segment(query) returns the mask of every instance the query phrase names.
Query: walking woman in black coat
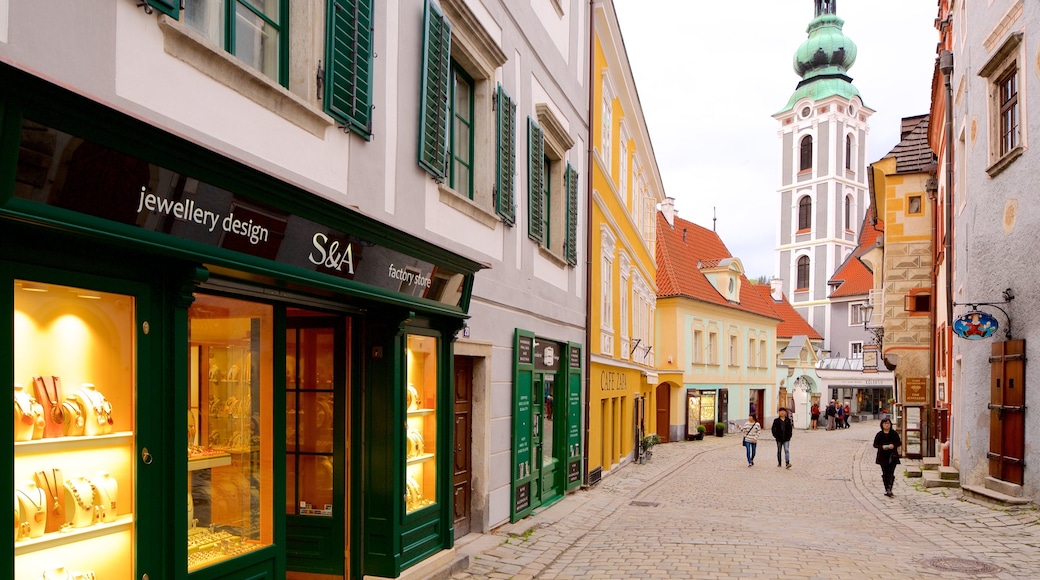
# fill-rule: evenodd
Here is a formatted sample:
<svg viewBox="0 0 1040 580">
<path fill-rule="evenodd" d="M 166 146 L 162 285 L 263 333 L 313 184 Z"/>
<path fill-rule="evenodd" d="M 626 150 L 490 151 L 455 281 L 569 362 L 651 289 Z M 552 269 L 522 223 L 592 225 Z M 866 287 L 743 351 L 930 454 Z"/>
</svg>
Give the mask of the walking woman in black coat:
<svg viewBox="0 0 1040 580">
<path fill-rule="evenodd" d="M 901 445 L 901 439 L 898 433 L 892 429 L 891 421 L 887 418 L 881 420 L 880 425 L 881 429 L 876 435 L 872 446 L 877 449 L 876 462 L 881 466 L 884 486 L 885 486 L 885 496 L 893 497 L 894 473 L 896 466 L 900 463 L 899 456 L 899 449 Z"/>
</svg>

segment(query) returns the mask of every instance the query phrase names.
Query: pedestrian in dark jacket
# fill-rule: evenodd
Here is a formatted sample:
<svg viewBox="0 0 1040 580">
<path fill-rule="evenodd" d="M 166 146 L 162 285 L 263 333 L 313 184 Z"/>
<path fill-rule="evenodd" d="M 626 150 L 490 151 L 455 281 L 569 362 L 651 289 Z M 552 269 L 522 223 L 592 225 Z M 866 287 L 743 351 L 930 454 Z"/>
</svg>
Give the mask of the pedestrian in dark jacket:
<svg viewBox="0 0 1040 580">
<path fill-rule="evenodd" d="M 827 425 L 826 430 L 834 430 L 836 426 L 836 414 L 835 401 L 831 400 L 829 405 L 825 408 L 825 416 L 827 420 Z"/>
<path fill-rule="evenodd" d="M 791 469 L 790 454 L 790 443 L 793 433 L 793 421 L 789 416 L 786 408 L 780 407 L 778 417 L 774 419 L 771 429 L 772 434 L 776 441 L 777 447 L 777 455 L 778 467 L 781 467 L 781 450 L 783 450 L 787 469 Z"/>
<path fill-rule="evenodd" d="M 897 431 L 893 431 L 890 419 L 881 419 L 880 425 L 881 429 L 876 435 L 872 446 L 877 449 L 876 463 L 881 466 L 884 486 L 885 486 L 885 496 L 893 497 L 894 475 L 894 470 L 900 462 L 899 455 L 899 449 L 901 445 L 901 439 Z"/>
</svg>

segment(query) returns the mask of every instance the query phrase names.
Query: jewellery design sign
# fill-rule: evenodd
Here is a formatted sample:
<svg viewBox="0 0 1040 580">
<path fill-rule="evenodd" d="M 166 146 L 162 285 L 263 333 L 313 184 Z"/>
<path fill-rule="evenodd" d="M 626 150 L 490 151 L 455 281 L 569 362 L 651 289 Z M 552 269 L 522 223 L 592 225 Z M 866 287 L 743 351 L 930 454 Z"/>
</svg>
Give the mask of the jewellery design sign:
<svg viewBox="0 0 1040 580">
<path fill-rule="evenodd" d="M 107 147 L 28 121 L 23 126 L 15 189 L 16 197 L 171 236 L 176 239 L 225 249 L 415 297 L 420 297 L 458 307 L 462 297 L 465 274 L 383 246 L 357 236 L 261 203 L 237 192 L 232 192 Z"/>
<path fill-rule="evenodd" d="M 972 310 L 956 318 L 952 326 L 953 332 L 958 336 L 970 340 L 978 340 L 991 337 L 999 328 L 999 323 L 993 316 L 984 312 L 976 310 Z"/>
</svg>

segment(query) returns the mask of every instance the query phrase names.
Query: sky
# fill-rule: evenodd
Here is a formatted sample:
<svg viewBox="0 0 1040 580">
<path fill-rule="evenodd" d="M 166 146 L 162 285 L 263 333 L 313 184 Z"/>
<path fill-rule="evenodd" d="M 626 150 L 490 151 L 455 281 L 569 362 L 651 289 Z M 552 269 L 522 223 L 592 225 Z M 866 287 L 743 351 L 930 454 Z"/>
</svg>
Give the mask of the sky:
<svg viewBox="0 0 1040 580">
<path fill-rule="evenodd" d="M 785 106 L 800 79 L 792 67 L 794 52 L 807 37 L 806 28 L 814 15 L 814 0 L 614 0 L 623 37 L 666 194 L 675 198 L 679 217 L 711 229 L 714 207 L 717 231 L 733 255 L 741 260 L 748 278 L 774 277 L 780 179 L 780 125 L 771 116 Z M 840 0 L 836 14 L 845 21 L 844 32 L 858 47 L 858 56 L 849 73 L 866 106 L 874 110 L 867 139 L 867 163 L 879 160 L 898 143 L 900 118 L 928 113 L 938 34 L 934 26 L 938 0 Z"/>
</svg>

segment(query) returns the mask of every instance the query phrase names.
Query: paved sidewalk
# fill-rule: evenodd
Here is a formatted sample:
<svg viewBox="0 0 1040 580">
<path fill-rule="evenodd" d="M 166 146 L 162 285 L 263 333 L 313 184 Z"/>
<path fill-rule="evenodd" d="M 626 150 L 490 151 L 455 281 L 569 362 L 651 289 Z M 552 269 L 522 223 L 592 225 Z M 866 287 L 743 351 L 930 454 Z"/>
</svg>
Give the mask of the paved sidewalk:
<svg viewBox="0 0 1040 580">
<path fill-rule="evenodd" d="M 1040 578 L 1040 513 L 1032 506 L 1007 510 L 964 501 L 958 490 L 928 491 L 898 470 L 894 498 L 886 498 L 871 444 L 878 425 L 870 421 L 837 431 L 796 431 L 792 444 L 792 470 L 775 467 L 775 441 L 762 438 L 754 467 L 747 467 L 739 436 L 707 437 L 702 441 L 673 443 L 656 446 L 651 463 L 624 465 L 591 490 L 580 491 L 520 522 L 503 526 L 489 534 L 471 534 L 456 544 L 458 552 L 471 555 L 470 567 L 452 578 L 568 579 L 573 578 L 792 578 L 796 579 L 851 578 Z"/>
</svg>

